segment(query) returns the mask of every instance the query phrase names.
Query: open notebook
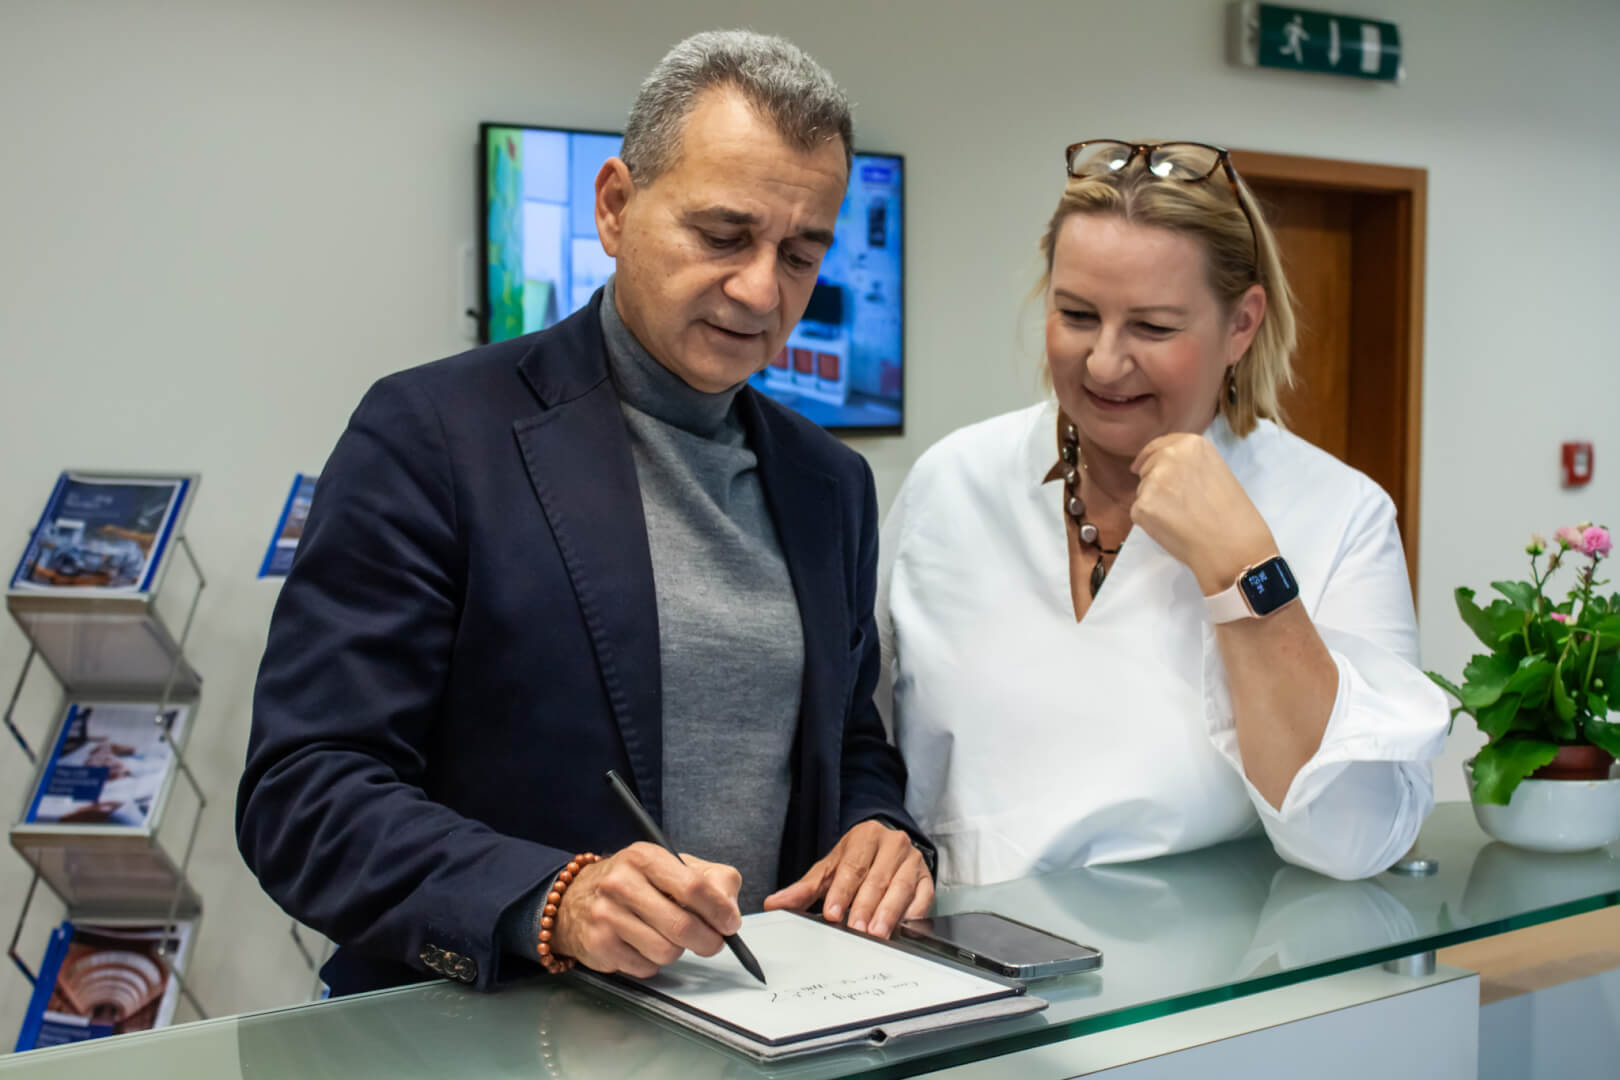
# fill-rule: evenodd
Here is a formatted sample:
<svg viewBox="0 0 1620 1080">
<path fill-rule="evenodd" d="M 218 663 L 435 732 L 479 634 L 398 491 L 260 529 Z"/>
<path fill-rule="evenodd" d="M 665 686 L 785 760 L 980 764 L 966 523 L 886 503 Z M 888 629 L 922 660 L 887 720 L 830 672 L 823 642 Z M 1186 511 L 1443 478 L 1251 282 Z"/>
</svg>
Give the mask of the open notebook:
<svg viewBox="0 0 1620 1080">
<path fill-rule="evenodd" d="M 580 972 L 589 981 L 672 1020 L 756 1056 L 771 1058 L 856 1043 L 877 1044 L 899 1036 L 1042 1009 L 1045 1001 L 1025 995 L 1022 986 L 935 960 L 803 915 L 779 911 L 745 916 L 740 933 L 765 972 L 769 984 L 762 986 L 746 973 L 728 949 L 706 959 L 689 953 L 650 980 Z"/>
</svg>

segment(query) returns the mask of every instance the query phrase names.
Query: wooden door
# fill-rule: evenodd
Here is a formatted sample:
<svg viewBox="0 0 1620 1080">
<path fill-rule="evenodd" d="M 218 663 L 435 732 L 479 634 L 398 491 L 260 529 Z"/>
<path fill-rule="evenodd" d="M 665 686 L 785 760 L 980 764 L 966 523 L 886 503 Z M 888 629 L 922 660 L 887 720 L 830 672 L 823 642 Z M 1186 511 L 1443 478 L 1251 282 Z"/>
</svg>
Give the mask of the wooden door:
<svg viewBox="0 0 1620 1080">
<path fill-rule="evenodd" d="M 1296 383 L 1283 397 L 1284 418 L 1290 430 L 1349 462 L 1352 268 L 1354 243 L 1350 197 L 1341 192 L 1256 185 L 1256 192 L 1281 248 L 1285 269 L 1295 294 L 1299 345 L 1296 357 Z"/>
<path fill-rule="evenodd" d="M 1238 151 L 1232 157 L 1272 224 L 1296 299 L 1299 334 L 1295 385 L 1282 400 L 1288 428 L 1369 475 L 1389 492 L 1395 503 L 1415 595 L 1420 444 L 1423 245 L 1426 175 L 1423 170 Z"/>
</svg>

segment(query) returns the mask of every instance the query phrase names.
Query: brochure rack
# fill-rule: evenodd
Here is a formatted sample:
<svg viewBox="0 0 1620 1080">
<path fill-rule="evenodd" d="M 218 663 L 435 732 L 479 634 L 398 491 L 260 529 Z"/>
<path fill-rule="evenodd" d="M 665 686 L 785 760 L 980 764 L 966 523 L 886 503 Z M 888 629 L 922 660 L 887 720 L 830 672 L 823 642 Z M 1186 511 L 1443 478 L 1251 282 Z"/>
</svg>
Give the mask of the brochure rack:
<svg viewBox="0 0 1620 1080">
<path fill-rule="evenodd" d="M 30 643 L 4 714 L 4 725 L 36 768 L 8 838 L 34 872 L 8 945 L 8 956 L 31 984 L 40 980 L 17 950 L 40 881 L 60 898 L 71 922 L 167 924 L 178 938 L 189 938 L 202 914 L 202 902 L 187 876 L 206 799 L 184 751 L 199 714 L 202 678 L 184 655 L 206 578 L 182 529 L 199 477 L 97 472 L 64 473 L 7 592 L 7 608 Z M 61 686 L 62 701 L 48 742 L 34 748 L 16 722 L 15 713 L 37 656 Z M 152 512 L 136 527 L 64 509 L 64 492 L 115 499 L 127 488 L 138 492 Z M 180 993 L 201 1017 L 207 1015 L 184 980 L 185 951 L 175 947 L 165 955 Z M 99 796 L 111 775 L 139 788 L 128 805 Z M 94 740 L 91 713 L 120 716 L 125 726 L 113 736 Z M 173 580 L 178 551 L 195 581 L 188 595 Z M 160 610 L 178 598 L 185 614 L 177 636 Z M 127 583 L 95 563 L 123 558 Z M 153 727 L 129 725 L 149 708 Z M 73 803 L 80 786 L 87 786 L 86 802 Z M 46 813 L 53 804 L 70 812 Z"/>
</svg>

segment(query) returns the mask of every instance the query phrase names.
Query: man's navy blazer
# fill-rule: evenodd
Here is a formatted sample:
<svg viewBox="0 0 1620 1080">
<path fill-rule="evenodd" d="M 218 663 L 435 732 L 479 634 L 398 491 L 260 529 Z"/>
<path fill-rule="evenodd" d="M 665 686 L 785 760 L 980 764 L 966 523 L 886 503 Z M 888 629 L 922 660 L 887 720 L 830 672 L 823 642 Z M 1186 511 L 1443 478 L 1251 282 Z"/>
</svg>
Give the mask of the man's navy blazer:
<svg viewBox="0 0 1620 1080">
<path fill-rule="evenodd" d="M 336 994 L 446 975 L 489 989 L 502 965 L 496 930 L 501 915 L 580 851 L 610 852 L 641 838 L 602 779 L 611 767 L 630 779 L 653 818 L 661 820 L 662 729 L 658 622 L 649 547 L 627 429 L 607 366 L 597 298 L 554 328 L 388 376 L 366 393 L 321 475 L 295 559 L 278 599 L 256 685 L 251 736 L 237 803 L 238 845 L 250 869 L 286 912 L 341 944 L 324 973 Z M 872 703 L 881 657 L 873 618 L 878 522 L 872 474 L 862 458 L 798 415 L 745 386 L 736 399 L 801 612 L 805 654 L 800 712 L 777 885 L 793 882 L 858 822 L 882 815 L 922 839 L 903 807 L 905 772 Z M 715 682 L 742 676 L 750 657 L 738 655 L 735 669 L 712 672 Z"/>
</svg>

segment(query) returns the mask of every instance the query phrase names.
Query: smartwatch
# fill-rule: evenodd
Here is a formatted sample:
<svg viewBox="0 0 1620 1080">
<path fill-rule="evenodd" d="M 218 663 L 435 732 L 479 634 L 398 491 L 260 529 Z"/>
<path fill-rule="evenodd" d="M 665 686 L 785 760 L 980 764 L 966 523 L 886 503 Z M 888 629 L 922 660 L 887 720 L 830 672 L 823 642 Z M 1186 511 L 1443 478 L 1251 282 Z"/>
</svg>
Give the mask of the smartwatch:
<svg viewBox="0 0 1620 1080">
<path fill-rule="evenodd" d="M 1216 624 L 1268 616 L 1295 600 L 1299 594 L 1298 584 L 1287 562 L 1280 555 L 1243 569 L 1231 587 L 1222 592 L 1205 598 L 1211 621 Z"/>
</svg>

